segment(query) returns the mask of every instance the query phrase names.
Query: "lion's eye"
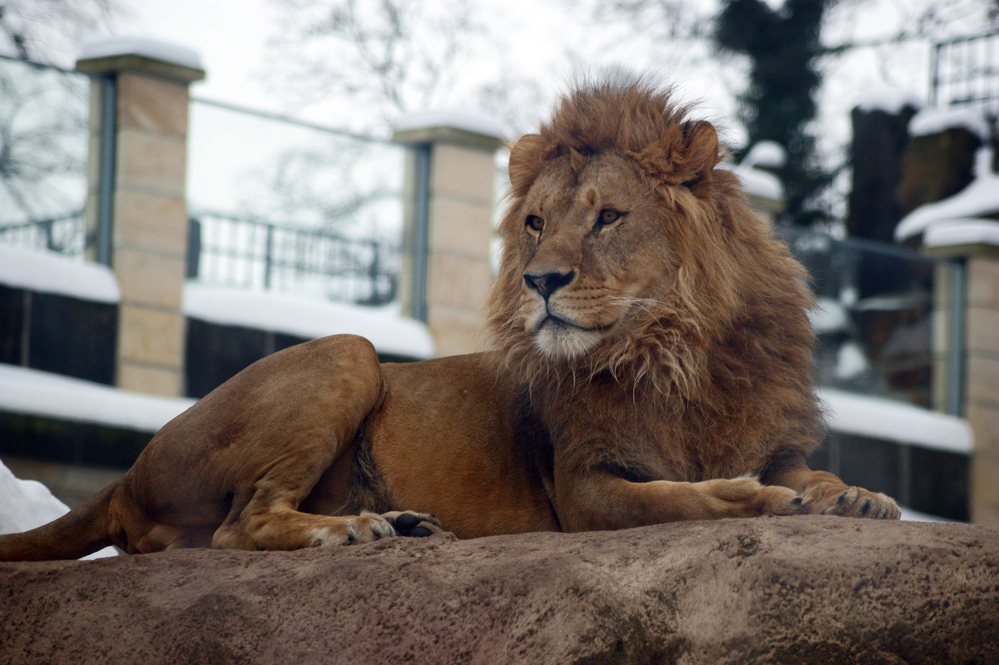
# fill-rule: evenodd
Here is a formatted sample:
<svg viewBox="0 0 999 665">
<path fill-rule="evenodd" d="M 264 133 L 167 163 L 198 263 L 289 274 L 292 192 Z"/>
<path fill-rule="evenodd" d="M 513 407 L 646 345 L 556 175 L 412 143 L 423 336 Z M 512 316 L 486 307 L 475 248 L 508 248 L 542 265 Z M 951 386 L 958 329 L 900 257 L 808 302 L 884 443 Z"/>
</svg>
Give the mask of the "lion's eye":
<svg viewBox="0 0 999 665">
<path fill-rule="evenodd" d="M 543 228 L 544 222 L 540 217 L 533 215 L 529 215 L 525 221 L 525 225 L 531 230 L 536 232 L 540 232 Z"/>
<path fill-rule="evenodd" d="M 605 209 L 600 211 L 595 226 L 598 229 L 612 224 L 619 220 L 623 215 L 625 214 L 613 209 Z"/>
</svg>

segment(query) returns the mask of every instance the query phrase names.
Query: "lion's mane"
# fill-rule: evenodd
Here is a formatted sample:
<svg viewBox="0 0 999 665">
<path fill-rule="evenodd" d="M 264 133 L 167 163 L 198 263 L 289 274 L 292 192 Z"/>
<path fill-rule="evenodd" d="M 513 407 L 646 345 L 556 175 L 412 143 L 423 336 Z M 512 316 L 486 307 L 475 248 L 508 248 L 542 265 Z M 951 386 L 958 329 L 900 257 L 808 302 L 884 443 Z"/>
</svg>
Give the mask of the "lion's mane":
<svg viewBox="0 0 999 665">
<path fill-rule="evenodd" d="M 812 387 L 814 336 L 805 311 L 813 304 L 802 270 L 786 248 L 748 208 L 736 175 L 716 165 L 724 157 L 713 126 L 686 118 L 690 109 L 673 104 L 669 90 L 657 89 L 639 80 L 623 83 L 609 82 L 581 87 L 563 98 L 550 120 L 524 139 L 511 160 L 509 206 L 499 229 L 505 247 L 500 272 L 488 298 L 486 313 L 493 340 L 505 356 L 508 366 L 537 399 L 558 402 L 542 407 L 547 413 L 574 413 L 577 388 L 604 374 L 649 406 L 649 417 L 669 419 L 672 423 L 663 434 L 696 447 L 711 439 L 730 452 L 741 448 L 790 449 L 808 453 L 821 437 L 821 416 Z M 522 201 L 545 163 L 569 154 L 574 162 L 608 150 L 632 160 L 645 183 L 658 194 L 665 215 L 679 222 L 668 224 L 667 238 L 674 261 L 665 267 L 662 290 L 629 311 L 623 330 L 581 357 L 567 359 L 547 357 L 537 351 L 517 312 L 525 262 L 519 253 L 516 235 L 523 232 Z"/>
</svg>

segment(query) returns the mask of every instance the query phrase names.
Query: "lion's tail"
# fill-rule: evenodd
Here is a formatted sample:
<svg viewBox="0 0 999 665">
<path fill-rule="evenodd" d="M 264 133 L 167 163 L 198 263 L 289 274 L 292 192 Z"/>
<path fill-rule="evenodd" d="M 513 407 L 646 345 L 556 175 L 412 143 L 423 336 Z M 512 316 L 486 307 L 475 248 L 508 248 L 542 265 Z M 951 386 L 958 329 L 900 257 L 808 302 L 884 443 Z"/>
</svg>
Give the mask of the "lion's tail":
<svg viewBox="0 0 999 665">
<path fill-rule="evenodd" d="M 111 499 L 117 484 L 115 483 L 106 488 L 86 502 L 54 521 L 32 530 L 22 533 L 0 535 L 0 561 L 35 561 L 79 558 L 113 544 L 111 536 L 111 522 L 109 510 Z"/>
</svg>

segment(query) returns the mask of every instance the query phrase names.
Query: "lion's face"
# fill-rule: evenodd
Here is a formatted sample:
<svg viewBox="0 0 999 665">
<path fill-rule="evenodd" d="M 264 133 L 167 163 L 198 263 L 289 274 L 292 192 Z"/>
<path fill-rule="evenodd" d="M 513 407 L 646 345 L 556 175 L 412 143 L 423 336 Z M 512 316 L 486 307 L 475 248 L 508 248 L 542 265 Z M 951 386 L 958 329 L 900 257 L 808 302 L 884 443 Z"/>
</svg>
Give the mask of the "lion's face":
<svg viewBox="0 0 999 665">
<path fill-rule="evenodd" d="M 573 168 L 571 155 L 550 162 L 540 171 L 518 209 L 520 227 L 516 246 L 518 269 L 522 274 L 519 295 L 519 318 L 538 351 L 550 358 L 573 358 L 587 353 L 607 338 L 612 337 L 625 325 L 630 312 L 662 297 L 668 286 L 669 249 L 666 205 L 642 179 L 631 161 L 615 153 L 602 153 Z"/>
</svg>

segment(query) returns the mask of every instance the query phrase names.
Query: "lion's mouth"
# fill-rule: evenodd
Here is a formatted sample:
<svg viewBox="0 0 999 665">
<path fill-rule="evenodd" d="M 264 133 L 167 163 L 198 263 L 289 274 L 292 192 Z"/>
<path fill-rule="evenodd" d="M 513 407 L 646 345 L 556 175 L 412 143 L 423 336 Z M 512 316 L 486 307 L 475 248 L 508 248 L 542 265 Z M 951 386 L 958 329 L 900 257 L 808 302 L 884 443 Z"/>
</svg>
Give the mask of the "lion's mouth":
<svg viewBox="0 0 999 665">
<path fill-rule="evenodd" d="M 535 326 L 535 333 L 540 332 L 546 325 L 550 325 L 556 330 L 566 330 L 571 329 L 585 332 L 600 333 L 608 331 L 613 325 L 585 326 L 549 313 Z"/>
</svg>

